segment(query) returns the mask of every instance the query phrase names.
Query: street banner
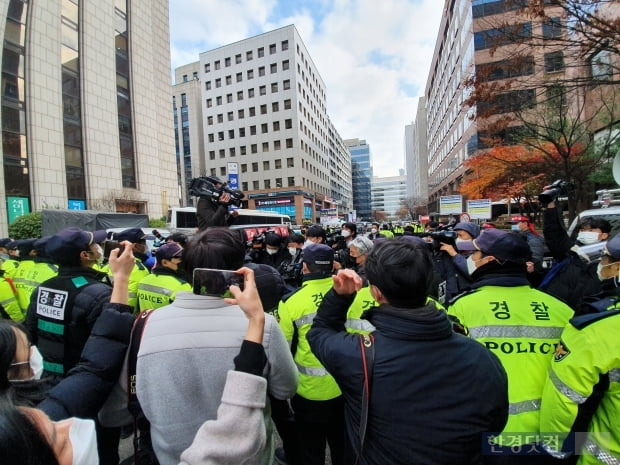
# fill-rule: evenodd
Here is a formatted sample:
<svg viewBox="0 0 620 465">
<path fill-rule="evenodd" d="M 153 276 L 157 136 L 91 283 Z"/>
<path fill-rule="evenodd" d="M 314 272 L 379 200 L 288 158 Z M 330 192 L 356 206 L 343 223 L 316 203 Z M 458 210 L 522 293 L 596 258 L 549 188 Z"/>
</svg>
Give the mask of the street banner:
<svg viewBox="0 0 620 465">
<path fill-rule="evenodd" d="M 440 214 L 443 215 L 452 214 L 456 214 L 460 215 L 463 211 L 463 204 L 461 195 L 453 195 L 451 196 L 444 196 L 440 197 Z"/>
<path fill-rule="evenodd" d="M 228 162 L 227 164 L 228 182 L 228 186 L 232 189 L 239 189 L 238 172 L 238 163 L 234 162 Z"/>
<path fill-rule="evenodd" d="M 478 199 L 476 200 L 467 200 L 467 212 L 470 216 L 471 219 L 491 219 L 491 199 Z"/>
</svg>

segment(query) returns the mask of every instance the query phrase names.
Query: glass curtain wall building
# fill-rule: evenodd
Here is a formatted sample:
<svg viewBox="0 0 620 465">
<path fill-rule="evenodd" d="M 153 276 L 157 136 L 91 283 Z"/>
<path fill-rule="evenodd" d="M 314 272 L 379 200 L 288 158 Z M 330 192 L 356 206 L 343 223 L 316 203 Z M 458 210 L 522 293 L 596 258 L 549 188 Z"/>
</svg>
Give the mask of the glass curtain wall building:
<svg viewBox="0 0 620 465">
<path fill-rule="evenodd" d="M 371 184 L 373 175 L 372 166 L 372 156 L 370 147 L 365 140 L 355 139 L 351 139 L 343 141 L 348 148 L 351 155 L 352 175 L 353 205 L 357 218 L 361 220 L 372 217 L 372 188 Z"/>
</svg>

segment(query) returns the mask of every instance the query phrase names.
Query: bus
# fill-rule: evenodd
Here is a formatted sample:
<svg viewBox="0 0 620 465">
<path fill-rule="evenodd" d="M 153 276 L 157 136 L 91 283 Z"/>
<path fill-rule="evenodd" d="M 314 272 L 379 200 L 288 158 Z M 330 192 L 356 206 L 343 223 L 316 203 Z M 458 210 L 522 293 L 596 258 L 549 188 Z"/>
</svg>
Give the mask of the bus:
<svg viewBox="0 0 620 465">
<path fill-rule="evenodd" d="M 233 226 L 260 225 L 282 225 L 290 227 L 291 221 L 290 216 L 270 211 L 263 210 L 237 209 L 238 215 Z M 197 227 L 196 207 L 173 207 L 168 210 L 167 225 L 170 230 L 190 230 L 194 231 Z"/>
</svg>

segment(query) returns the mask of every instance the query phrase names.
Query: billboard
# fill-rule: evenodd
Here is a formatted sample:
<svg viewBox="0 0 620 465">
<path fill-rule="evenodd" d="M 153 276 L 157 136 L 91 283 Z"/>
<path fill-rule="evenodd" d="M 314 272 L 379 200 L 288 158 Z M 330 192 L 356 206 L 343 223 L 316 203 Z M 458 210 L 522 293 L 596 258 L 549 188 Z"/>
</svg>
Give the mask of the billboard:
<svg viewBox="0 0 620 465">
<path fill-rule="evenodd" d="M 453 214 L 459 214 L 463 212 L 463 203 L 461 195 L 454 195 L 450 196 L 444 196 L 440 197 L 440 215 Z"/>
<path fill-rule="evenodd" d="M 467 200 L 467 212 L 470 216 L 471 219 L 491 219 L 491 199 L 478 199 L 476 200 Z"/>
</svg>

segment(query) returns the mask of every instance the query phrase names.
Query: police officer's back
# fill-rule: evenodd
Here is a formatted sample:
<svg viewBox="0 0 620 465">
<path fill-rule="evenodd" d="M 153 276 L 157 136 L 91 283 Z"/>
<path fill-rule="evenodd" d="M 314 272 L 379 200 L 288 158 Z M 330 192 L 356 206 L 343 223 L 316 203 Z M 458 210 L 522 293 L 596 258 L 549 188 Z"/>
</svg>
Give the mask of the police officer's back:
<svg viewBox="0 0 620 465">
<path fill-rule="evenodd" d="M 510 415 L 504 431 L 508 433 L 538 433 L 540 400 L 546 374 L 552 359 L 554 348 L 564 327 L 573 314 L 572 309 L 559 300 L 541 291 L 531 288 L 526 277 L 525 263 L 530 254 L 528 245 L 517 233 L 490 229 L 484 231 L 470 243 L 460 244 L 461 249 L 469 249 L 474 252 L 468 258 L 468 268 L 474 281 L 471 290 L 453 300 L 447 311 L 469 330 L 470 336 L 483 344 L 499 358 L 507 373 L 509 382 Z M 503 463 L 500 456 L 497 463 Z"/>
<path fill-rule="evenodd" d="M 180 267 L 182 261 L 183 249 L 180 244 L 174 242 L 170 242 L 160 246 L 156 253 L 157 264 L 150 274 L 146 276 L 139 282 L 137 290 L 140 310 L 159 308 L 173 302 L 178 291 L 192 291 L 192 286 L 185 278 Z"/>
<path fill-rule="evenodd" d="M 46 254 L 60 266 L 58 276 L 45 281 L 35 289 L 27 312 L 26 325 L 31 334 L 33 345 L 37 345 L 44 359 L 44 376 L 63 377 L 80 359 L 81 352 L 94 324 L 105 304 L 109 302 L 112 289 L 105 274 L 92 269 L 93 264 L 104 254 L 98 242 L 105 241 L 106 231 L 87 232 L 73 226 L 63 230 L 50 238 L 46 246 Z"/>
<path fill-rule="evenodd" d="M 25 312 L 30 304 L 31 296 L 37 286 L 47 280 L 57 276 L 58 272 L 58 267 L 47 255 L 45 251 L 46 244 L 51 236 L 47 236 L 34 242 L 34 249 L 37 253 L 33 258 L 33 265 L 25 270 L 23 274 L 17 270 L 20 278 L 19 286 L 16 286 L 20 306 Z"/>
</svg>

